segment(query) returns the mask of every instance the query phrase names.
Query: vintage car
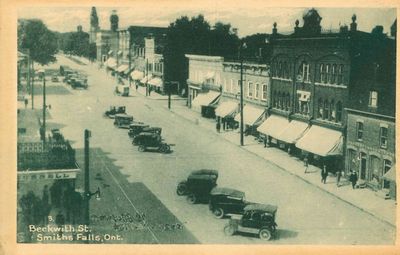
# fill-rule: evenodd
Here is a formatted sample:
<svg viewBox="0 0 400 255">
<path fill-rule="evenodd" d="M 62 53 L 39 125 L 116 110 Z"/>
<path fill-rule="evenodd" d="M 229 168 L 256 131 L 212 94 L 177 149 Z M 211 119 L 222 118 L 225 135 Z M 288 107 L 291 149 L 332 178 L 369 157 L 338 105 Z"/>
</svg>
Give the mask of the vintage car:
<svg viewBox="0 0 400 255">
<path fill-rule="evenodd" d="M 116 114 L 114 120 L 114 125 L 119 128 L 124 128 L 128 129 L 130 125 L 133 121 L 133 116 L 123 113 L 119 113 L 121 114 Z"/>
<path fill-rule="evenodd" d="M 232 216 L 228 224 L 224 227 L 224 231 L 226 235 L 232 235 L 238 232 L 254 234 L 258 235 L 260 239 L 269 240 L 276 236 L 276 229 L 277 225 L 275 221 L 277 209 L 277 206 L 264 204 L 250 204 L 245 207 L 243 215 L 237 216 Z"/>
<path fill-rule="evenodd" d="M 143 131 L 143 129 L 150 127 L 148 126 L 150 125 L 145 124 L 142 122 L 134 122 L 130 125 L 129 129 L 128 134 L 130 137 L 134 137 Z"/>
<path fill-rule="evenodd" d="M 57 75 L 53 75 L 51 78 L 51 81 L 54 82 L 59 82 L 59 79 Z"/>
<path fill-rule="evenodd" d="M 148 139 L 148 136 L 154 134 L 154 135 L 158 135 L 162 141 L 161 134 L 161 128 L 155 127 L 151 127 L 149 128 L 143 128 L 143 131 L 138 134 L 133 136 L 132 144 L 135 145 L 141 145 L 144 139 Z"/>
<path fill-rule="evenodd" d="M 107 110 L 104 114 L 105 117 L 108 117 L 113 119 L 113 117 L 114 119 L 116 114 L 121 114 L 126 113 L 126 107 L 124 106 L 110 106 L 110 110 Z"/>
<path fill-rule="evenodd" d="M 222 218 L 228 214 L 242 214 L 245 206 L 249 204 L 245 200 L 245 193 L 241 191 L 235 189 L 219 187 L 217 187 L 210 191 L 209 208 L 210 210 L 216 218 Z"/>
<path fill-rule="evenodd" d="M 130 88 L 129 85 L 117 85 L 115 88 L 115 94 L 121 96 L 129 96 L 129 92 Z"/>
<path fill-rule="evenodd" d="M 87 77 L 81 74 L 79 74 L 71 80 L 71 87 L 74 89 L 78 88 L 82 88 L 86 89 L 88 88 Z"/>
<path fill-rule="evenodd" d="M 140 143 L 138 149 L 138 151 L 143 152 L 147 150 L 156 150 L 163 153 L 167 153 L 171 151 L 170 145 L 166 144 L 168 143 L 163 142 L 161 136 L 158 134 L 146 133 L 142 133 L 139 135 L 141 138 Z"/>
<path fill-rule="evenodd" d="M 186 195 L 189 203 L 193 204 L 200 201 L 209 201 L 210 191 L 217 186 L 218 172 L 217 170 L 202 169 L 191 172 L 187 179 L 182 181 L 178 183 L 176 193 L 180 196 Z"/>
</svg>

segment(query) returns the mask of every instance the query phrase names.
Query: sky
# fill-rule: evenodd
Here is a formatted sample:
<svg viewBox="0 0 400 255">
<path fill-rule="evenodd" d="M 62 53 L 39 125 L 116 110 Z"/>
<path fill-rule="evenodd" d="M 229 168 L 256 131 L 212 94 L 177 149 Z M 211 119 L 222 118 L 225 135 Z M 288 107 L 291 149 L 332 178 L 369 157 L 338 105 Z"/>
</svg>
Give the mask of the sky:
<svg viewBox="0 0 400 255">
<path fill-rule="evenodd" d="M 116 10 L 119 17 L 119 27 L 123 28 L 131 25 L 167 27 L 178 18 L 184 15 L 190 17 L 202 14 L 211 25 L 218 21 L 226 23 L 230 23 L 233 27 L 238 28 L 238 33 L 240 37 L 256 33 L 271 33 L 274 22 L 277 22 L 278 32 L 288 33 L 292 32 L 297 18 L 300 22 L 301 27 L 303 23 L 303 14 L 311 8 L 280 8 L 264 6 L 255 4 L 238 7 L 232 4 L 223 4 L 223 1 L 214 1 L 207 4 L 194 4 L 174 5 L 167 2 L 148 0 L 134 6 L 117 7 L 101 6 L 96 6 L 101 29 L 110 29 L 109 17 L 112 10 Z M 321 24 L 323 29 L 339 29 L 339 25 L 349 25 L 353 14 L 357 15 L 358 30 L 369 32 L 377 25 L 382 25 L 384 28 L 384 33 L 390 33 L 390 27 L 396 18 L 396 8 L 326 8 L 316 7 L 317 10 L 322 18 Z M 82 7 L 25 7 L 18 10 L 18 18 L 35 18 L 43 20 L 50 30 L 64 32 L 75 31 L 78 25 L 82 25 L 84 31 L 89 31 L 91 6 L 86 6 Z"/>
</svg>

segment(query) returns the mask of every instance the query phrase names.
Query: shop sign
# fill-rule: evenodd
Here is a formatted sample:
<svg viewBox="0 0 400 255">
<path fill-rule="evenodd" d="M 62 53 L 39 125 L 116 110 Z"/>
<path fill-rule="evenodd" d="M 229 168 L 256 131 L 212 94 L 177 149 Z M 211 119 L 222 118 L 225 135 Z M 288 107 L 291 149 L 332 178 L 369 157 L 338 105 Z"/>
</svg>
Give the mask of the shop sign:
<svg viewBox="0 0 400 255">
<path fill-rule="evenodd" d="M 77 173 L 80 169 L 75 169 L 71 170 L 55 170 L 35 171 L 31 171 L 19 172 L 18 175 L 18 181 L 27 182 L 41 180 L 46 180 L 53 179 L 51 180 L 68 179 L 76 179 Z"/>
</svg>

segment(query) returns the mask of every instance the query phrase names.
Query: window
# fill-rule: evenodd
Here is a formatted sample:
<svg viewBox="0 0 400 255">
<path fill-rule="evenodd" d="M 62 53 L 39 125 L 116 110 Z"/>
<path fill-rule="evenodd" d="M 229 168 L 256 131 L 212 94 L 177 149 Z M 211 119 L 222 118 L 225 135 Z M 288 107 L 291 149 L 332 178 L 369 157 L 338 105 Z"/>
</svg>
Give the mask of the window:
<svg viewBox="0 0 400 255">
<path fill-rule="evenodd" d="M 231 78 L 230 87 L 230 93 L 234 93 L 233 89 L 234 85 L 232 84 L 234 84 L 234 80 L 232 79 Z"/>
<path fill-rule="evenodd" d="M 307 64 L 304 60 L 299 67 L 298 74 L 299 75 L 300 75 L 302 80 L 305 81 L 310 81 L 310 66 L 311 65 Z"/>
<path fill-rule="evenodd" d="M 248 86 L 247 90 L 248 94 L 247 92 L 249 98 L 253 97 L 253 90 L 252 92 L 253 86 L 252 82 L 248 82 Z"/>
<path fill-rule="evenodd" d="M 330 64 L 326 64 L 325 68 L 326 72 L 326 78 L 325 83 L 330 83 L 331 76 L 330 71 Z"/>
<path fill-rule="evenodd" d="M 388 136 L 388 128 L 386 127 L 381 126 L 380 129 L 380 147 L 383 148 L 387 148 Z"/>
<path fill-rule="evenodd" d="M 287 62 L 285 61 L 283 64 L 283 78 L 287 79 L 289 77 L 288 72 Z"/>
<path fill-rule="evenodd" d="M 277 104 L 277 108 L 280 109 L 281 109 L 282 102 L 281 101 L 281 94 L 279 91 L 277 94 L 278 101 Z"/>
<path fill-rule="evenodd" d="M 341 122 L 342 120 L 342 104 L 340 101 L 336 103 L 336 122 Z"/>
<path fill-rule="evenodd" d="M 329 115 L 328 117 L 329 121 L 334 121 L 335 119 L 336 112 L 335 111 L 335 106 L 334 101 L 333 99 L 330 103 L 329 110 Z"/>
<path fill-rule="evenodd" d="M 282 78 L 283 76 L 282 72 L 283 74 L 282 62 L 279 62 L 278 73 L 278 77 Z"/>
<path fill-rule="evenodd" d="M 224 83 L 223 81 L 224 87 L 224 91 L 227 92 L 227 82 L 225 77 L 224 79 Z"/>
<path fill-rule="evenodd" d="M 272 100 L 272 104 L 274 108 L 277 108 L 277 94 L 275 90 L 273 93 Z"/>
<path fill-rule="evenodd" d="M 332 67 L 331 83 L 331 84 L 335 84 L 336 83 L 337 69 L 337 68 L 336 64 L 333 64 Z"/>
<path fill-rule="evenodd" d="M 264 84 L 262 86 L 262 100 L 267 100 L 267 86 L 268 85 Z"/>
<path fill-rule="evenodd" d="M 320 64 L 320 82 L 323 83 L 325 79 L 325 69 L 324 64 Z"/>
<path fill-rule="evenodd" d="M 381 171 L 381 163 L 379 158 L 373 155 L 371 155 L 370 158 L 371 178 L 370 176 L 371 181 L 373 181 L 376 183 L 380 183 Z"/>
<path fill-rule="evenodd" d="M 343 79 L 343 75 L 344 69 L 343 65 L 338 65 L 337 76 L 337 84 L 342 84 L 344 83 Z"/>
<path fill-rule="evenodd" d="M 377 107 L 378 97 L 378 92 L 376 91 L 370 91 L 369 102 L 369 106 L 371 107 L 375 107 L 375 108 Z"/>
<path fill-rule="evenodd" d="M 361 141 L 363 136 L 363 122 L 358 122 L 357 121 L 356 126 L 357 140 Z"/>
<path fill-rule="evenodd" d="M 391 161 L 386 159 L 383 162 L 384 166 L 383 164 L 383 174 L 385 174 L 391 169 L 392 165 Z M 383 186 L 383 188 L 389 188 L 389 181 L 386 181 L 385 179 Z"/>
<path fill-rule="evenodd" d="M 254 98 L 257 99 L 259 98 L 259 84 L 258 83 L 256 84 L 255 85 Z"/>
<path fill-rule="evenodd" d="M 323 110 L 323 115 L 322 117 L 324 120 L 328 118 L 329 112 L 329 105 L 327 100 L 324 101 Z"/>
<path fill-rule="evenodd" d="M 241 90 L 240 91 L 241 85 L 241 81 L 239 80 L 237 80 L 236 93 L 237 94 L 239 94 Z"/>
<path fill-rule="evenodd" d="M 289 111 L 291 107 L 291 100 L 289 92 L 286 97 L 287 103 L 287 108 L 288 106 L 287 110 Z"/>
<path fill-rule="evenodd" d="M 317 118 L 318 118 L 322 119 L 323 117 L 323 102 L 321 98 L 318 100 L 318 114 Z"/>
</svg>

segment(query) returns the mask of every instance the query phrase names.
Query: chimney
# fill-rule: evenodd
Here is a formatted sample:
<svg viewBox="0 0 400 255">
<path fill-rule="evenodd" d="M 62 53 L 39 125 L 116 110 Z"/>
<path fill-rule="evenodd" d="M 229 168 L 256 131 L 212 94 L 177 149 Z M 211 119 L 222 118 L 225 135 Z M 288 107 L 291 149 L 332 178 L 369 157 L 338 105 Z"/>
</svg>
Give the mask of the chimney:
<svg viewBox="0 0 400 255">
<path fill-rule="evenodd" d="M 294 34 L 295 32 L 296 34 L 299 30 L 299 21 L 298 18 L 295 22 Z"/>
<path fill-rule="evenodd" d="M 355 14 L 353 14 L 352 18 L 352 22 L 350 26 L 350 29 L 352 32 L 357 31 L 357 27 L 356 18 L 357 18 Z"/>
<path fill-rule="evenodd" d="M 383 35 L 383 26 L 379 25 L 376 25 L 378 26 L 374 26 L 376 27 L 372 29 L 371 33 L 375 35 Z"/>
<path fill-rule="evenodd" d="M 348 31 L 348 26 L 346 25 L 344 25 L 340 27 L 340 33 L 347 33 Z"/>
<path fill-rule="evenodd" d="M 80 25 L 77 26 L 77 31 L 80 32 L 82 32 L 82 26 Z"/>
<path fill-rule="evenodd" d="M 277 28 L 277 24 L 275 21 L 273 24 L 272 34 L 275 35 L 277 34 L 277 29 L 276 26 Z"/>
</svg>

